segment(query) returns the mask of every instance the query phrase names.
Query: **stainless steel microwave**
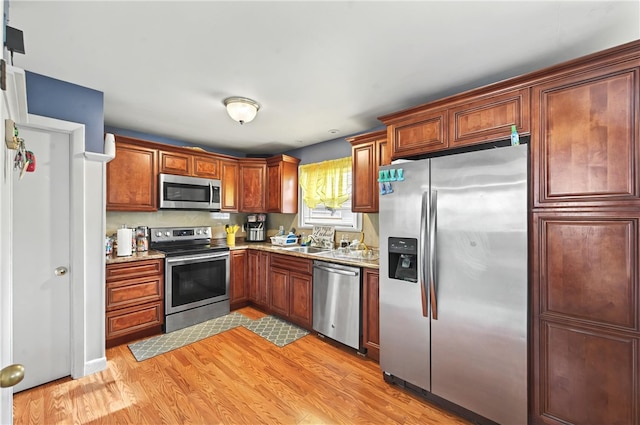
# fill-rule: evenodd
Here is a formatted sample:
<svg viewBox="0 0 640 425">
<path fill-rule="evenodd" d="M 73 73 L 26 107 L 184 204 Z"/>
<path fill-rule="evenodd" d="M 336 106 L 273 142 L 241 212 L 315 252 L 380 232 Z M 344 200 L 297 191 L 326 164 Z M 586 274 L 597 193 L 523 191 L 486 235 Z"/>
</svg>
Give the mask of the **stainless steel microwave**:
<svg viewBox="0 0 640 425">
<path fill-rule="evenodd" d="M 186 176 L 182 176 L 166 174 L 159 174 L 159 190 L 160 198 L 159 209 L 179 209 L 200 210 L 219 211 L 221 207 L 221 181 L 216 179 L 210 179 Z"/>
</svg>

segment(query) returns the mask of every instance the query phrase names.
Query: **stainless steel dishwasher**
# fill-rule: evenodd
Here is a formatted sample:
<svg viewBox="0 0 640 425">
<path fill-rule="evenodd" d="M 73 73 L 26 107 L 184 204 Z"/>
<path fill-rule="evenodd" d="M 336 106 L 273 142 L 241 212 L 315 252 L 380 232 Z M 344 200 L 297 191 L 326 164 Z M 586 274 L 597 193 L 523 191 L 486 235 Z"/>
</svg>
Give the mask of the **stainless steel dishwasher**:
<svg viewBox="0 0 640 425">
<path fill-rule="evenodd" d="M 323 335 L 340 342 L 357 350 L 361 350 L 361 268 L 315 260 L 313 267 L 313 329 Z"/>
</svg>

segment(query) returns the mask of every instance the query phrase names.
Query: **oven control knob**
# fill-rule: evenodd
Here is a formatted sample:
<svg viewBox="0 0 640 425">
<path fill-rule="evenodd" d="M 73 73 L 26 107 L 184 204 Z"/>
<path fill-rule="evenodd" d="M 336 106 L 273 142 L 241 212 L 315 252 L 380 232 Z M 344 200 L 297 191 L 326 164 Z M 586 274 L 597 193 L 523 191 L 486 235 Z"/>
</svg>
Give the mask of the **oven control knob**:
<svg viewBox="0 0 640 425">
<path fill-rule="evenodd" d="M 162 232 L 158 231 L 156 234 L 157 237 L 161 237 L 162 236 Z"/>
<path fill-rule="evenodd" d="M 200 228 L 197 232 L 198 235 L 202 235 L 203 234 L 203 230 L 201 229 Z"/>
<path fill-rule="evenodd" d="M 165 231 L 165 236 L 168 237 L 172 234 L 168 231 L 166 233 Z"/>
</svg>

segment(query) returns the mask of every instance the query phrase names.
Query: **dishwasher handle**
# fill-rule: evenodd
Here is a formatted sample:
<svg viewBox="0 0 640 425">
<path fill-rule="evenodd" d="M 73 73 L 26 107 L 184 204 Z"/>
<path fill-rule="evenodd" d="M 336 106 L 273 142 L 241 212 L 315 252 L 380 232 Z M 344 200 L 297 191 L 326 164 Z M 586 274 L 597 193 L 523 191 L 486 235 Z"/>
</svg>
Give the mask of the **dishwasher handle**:
<svg viewBox="0 0 640 425">
<path fill-rule="evenodd" d="M 358 272 L 351 271 L 334 268 L 324 266 L 314 265 L 313 268 L 315 268 L 326 271 L 331 273 L 335 273 L 350 276 L 357 276 Z"/>
</svg>

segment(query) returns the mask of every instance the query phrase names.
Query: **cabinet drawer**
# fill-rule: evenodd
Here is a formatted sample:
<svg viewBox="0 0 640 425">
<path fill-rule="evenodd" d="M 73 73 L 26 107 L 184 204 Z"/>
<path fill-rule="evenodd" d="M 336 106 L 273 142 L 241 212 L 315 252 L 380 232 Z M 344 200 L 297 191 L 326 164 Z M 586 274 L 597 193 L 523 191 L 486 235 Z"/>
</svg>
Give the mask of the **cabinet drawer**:
<svg viewBox="0 0 640 425">
<path fill-rule="evenodd" d="M 162 275 L 163 271 L 164 260 L 160 259 L 156 259 L 152 260 L 147 260 L 113 264 L 106 265 L 106 281 L 108 282 L 118 280 L 141 277 L 151 275 Z"/>
<path fill-rule="evenodd" d="M 122 309 L 106 313 L 106 338 L 111 339 L 117 337 L 147 328 L 163 324 L 163 306 L 161 301 L 138 306 Z"/>
<path fill-rule="evenodd" d="M 156 301 L 162 301 L 164 279 L 159 276 L 155 277 L 141 278 L 117 282 L 108 283 L 106 289 L 106 307 L 107 311 L 138 304 Z"/>
<path fill-rule="evenodd" d="M 312 271 L 312 261 L 310 260 L 292 256 L 288 255 L 275 254 L 271 254 L 271 267 L 282 268 L 291 271 L 295 271 L 299 273 L 306 273 L 310 274 Z"/>
</svg>

